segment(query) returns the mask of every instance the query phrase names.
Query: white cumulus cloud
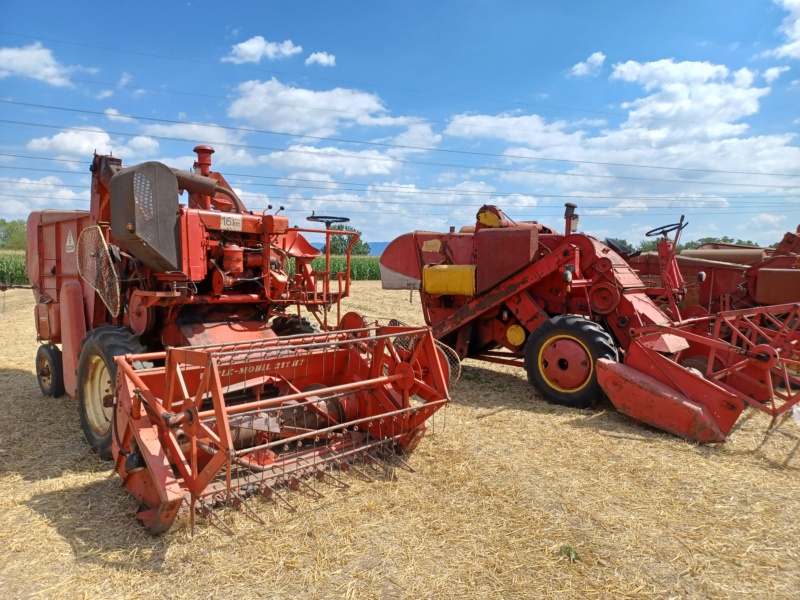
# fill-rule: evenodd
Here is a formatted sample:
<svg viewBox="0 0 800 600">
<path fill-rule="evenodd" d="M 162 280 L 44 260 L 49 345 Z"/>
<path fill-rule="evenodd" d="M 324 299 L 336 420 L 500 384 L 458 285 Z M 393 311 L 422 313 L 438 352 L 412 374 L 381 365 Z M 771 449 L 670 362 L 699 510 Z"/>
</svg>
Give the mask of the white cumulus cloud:
<svg viewBox="0 0 800 600">
<path fill-rule="evenodd" d="M 235 64 L 254 63 L 259 63 L 263 57 L 269 60 L 275 60 L 289 57 L 302 52 L 302 46 L 295 46 L 291 40 L 286 40 L 280 43 L 267 41 L 263 36 L 256 36 L 231 47 L 231 52 L 228 56 L 221 58 L 222 62 L 230 62 Z"/>
<path fill-rule="evenodd" d="M 305 172 L 294 173 L 288 177 L 278 180 L 278 184 L 289 187 L 305 187 L 312 186 L 315 188 L 330 189 L 334 189 L 338 187 L 338 183 L 334 181 L 330 175 L 325 173 Z"/>
<path fill-rule="evenodd" d="M 399 167 L 399 163 L 387 156 L 375 150 L 350 151 L 332 147 L 319 148 L 310 146 L 295 145 L 290 147 L 285 151 L 280 151 L 261 157 L 261 161 L 273 166 L 295 171 L 309 171 L 339 175 L 350 176 L 387 175 Z"/>
<path fill-rule="evenodd" d="M 44 48 L 39 41 L 27 46 L 16 48 L 0 48 L 0 79 L 9 76 L 18 76 L 27 77 L 48 83 L 58 87 L 72 87 L 71 82 L 66 78 L 74 68 L 63 65 L 55 59 L 50 49 Z"/>
<path fill-rule="evenodd" d="M 105 116 L 111 121 L 118 122 L 131 122 L 134 120 L 130 117 L 122 114 L 117 109 L 113 108 L 109 108 L 104 111 Z"/>
<path fill-rule="evenodd" d="M 151 155 L 159 149 L 158 141 L 146 136 L 137 136 L 127 142 L 115 140 L 105 131 L 99 128 L 87 127 L 81 130 L 64 130 L 50 137 L 35 138 L 29 141 L 26 147 L 31 151 L 44 152 L 60 157 L 76 157 L 84 159 L 90 157 L 96 152 L 100 154 L 113 154 L 125 159 Z"/>
<path fill-rule="evenodd" d="M 684 139 L 690 134 L 699 138 L 717 138 L 744 133 L 748 125 L 734 122 L 758 112 L 760 98 L 770 93 L 768 88 L 753 87 L 755 73 L 745 68 L 731 72 L 726 66 L 694 61 L 676 62 L 672 59 L 664 59 L 643 64 L 632 60 L 614 65 L 611 79 L 637 83 L 652 94 L 621 105 L 623 109 L 631 109 L 625 127 L 647 127 L 646 135 L 655 143 L 662 143 L 679 131 Z"/>
<path fill-rule="evenodd" d="M 582 136 L 581 132 L 570 132 L 565 130 L 571 125 L 563 120 L 548 122 L 542 117 L 538 115 L 525 115 L 507 112 L 496 115 L 462 114 L 453 116 L 445 130 L 445 134 L 450 136 L 470 138 L 491 138 L 538 147 L 575 146 L 580 142 Z"/>
<path fill-rule="evenodd" d="M 58 177 L 49 176 L 38 179 L 20 178 L 4 182 L 5 193 L 11 197 L 3 204 L 3 213 L 5 218 L 16 219 L 26 219 L 32 210 L 47 209 L 60 209 L 64 210 L 89 209 L 89 190 L 74 191 Z"/>
<path fill-rule="evenodd" d="M 774 56 L 785 58 L 800 59 L 800 0 L 775 0 L 775 3 L 783 7 L 790 14 L 784 18 L 779 30 L 785 38 L 786 43 L 773 50 L 768 53 Z"/>
<path fill-rule="evenodd" d="M 399 134 L 390 140 L 389 143 L 399 146 L 404 146 L 399 148 L 390 148 L 386 153 L 391 156 L 400 157 L 415 153 L 425 152 L 427 148 L 435 148 L 441 142 L 442 136 L 433 132 L 431 125 L 427 123 L 419 122 L 421 123 L 412 123 L 407 130 Z"/>
<path fill-rule="evenodd" d="M 769 84 L 773 82 L 779 78 L 781 74 L 790 70 L 790 68 L 785 66 L 775 67 L 769 68 L 765 71 L 763 76 L 766 82 Z"/>
<path fill-rule="evenodd" d="M 676 63 L 673 59 L 662 59 L 657 61 L 642 63 L 632 60 L 614 65 L 611 79 L 640 83 L 647 90 L 674 84 L 694 85 L 701 84 L 714 80 L 721 80 L 729 76 L 729 70 L 723 65 L 717 65 L 707 62 L 685 61 Z"/>
<path fill-rule="evenodd" d="M 765 226 L 772 227 L 778 226 L 787 221 L 787 215 L 781 214 L 762 213 L 750 219 L 749 223 L 754 226 L 763 227 Z"/>
<path fill-rule="evenodd" d="M 759 112 L 762 98 L 771 91 L 751 69 L 732 70 L 723 65 L 667 59 L 648 63 L 630 61 L 614 66 L 612 80 L 635 83 L 634 95 L 619 107 L 627 112 L 627 119 L 618 125 L 588 120 L 564 122 L 515 111 L 497 115 L 461 114 L 452 117 L 444 134 L 469 138 L 483 145 L 484 140 L 506 142 L 495 151 L 504 155 L 502 166 L 512 168 L 494 176 L 497 181 L 511 183 L 521 192 L 551 188 L 586 198 L 586 214 L 617 215 L 649 211 L 652 201 L 632 199 L 623 203 L 610 203 L 608 198 L 631 196 L 654 196 L 673 210 L 696 209 L 712 211 L 735 206 L 726 199 L 745 192 L 729 186 L 764 184 L 765 189 L 747 188 L 749 193 L 775 194 L 768 186 L 787 186 L 786 180 L 766 173 L 792 173 L 800 162 L 800 152 L 794 134 L 748 135 L 747 118 Z M 633 165 L 654 165 L 654 170 L 638 168 Z M 687 169 L 687 171 L 667 171 L 662 169 Z M 590 202 L 593 196 L 606 196 Z M 764 77 L 776 77 L 774 71 Z M 760 170 L 764 175 L 751 175 Z"/>
<path fill-rule="evenodd" d="M 308 57 L 305 62 L 306 65 L 317 64 L 324 66 L 335 66 L 336 62 L 336 58 L 335 55 L 329 54 L 326 52 L 315 52 Z"/>
<path fill-rule="evenodd" d="M 228 108 L 228 116 L 246 121 L 252 125 L 286 133 L 325 136 L 335 133 L 342 124 L 360 120 L 366 117 L 382 115 L 386 110 L 379 97 L 359 90 L 340 88 L 320 92 L 285 85 L 273 78 L 268 81 L 249 81 L 241 83 L 237 89 L 239 96 Z"/>
<path fill-rule="evenodd" d="M 604 62 L 607 56 L 600 51 L 592 53 L 585 62 L 580 62 L 574 65 L 569 71 L 569 75 L 578 77 L 581 76 L 595 76 L 599 74 Z"/>
<path fill-rule="evenodd" d="M 111 138 L 108 133 L 99 128 L 85 128 L 84 130 L 78 131 L 67 130 L 59 132 L 51 137 L 43 137 L 30 140 L 27 145 L 28 150 L 51 153 L 59 156 L 74 156 L 85 157 L 93 155 L 95 151 L 100 154 L 107 154 L 114 150 Z"/>
<path fill-rule="evenodd" d="M 179 140 L 190 149 L 196 144 L 207 144 L 217 147 L 218 153 L 214 155 L 214 164 L 254 164 L 254 159 L 250 157 L 245 149 L 234 147 L 242 142 L 242 134 L 234 130 L 221 127 L 213 123 L 186 122 L 188 123 L 160 124 L 161 123 L 143 125 L 142 132 L 145 136 L 152 136 L 156 138 L 169 138 L 173 140 Z M 224 151 L 220 151 L 220 147 L 224 147 Z M 184 164 L 177 162 L 168 164 Z"/>
</svg>

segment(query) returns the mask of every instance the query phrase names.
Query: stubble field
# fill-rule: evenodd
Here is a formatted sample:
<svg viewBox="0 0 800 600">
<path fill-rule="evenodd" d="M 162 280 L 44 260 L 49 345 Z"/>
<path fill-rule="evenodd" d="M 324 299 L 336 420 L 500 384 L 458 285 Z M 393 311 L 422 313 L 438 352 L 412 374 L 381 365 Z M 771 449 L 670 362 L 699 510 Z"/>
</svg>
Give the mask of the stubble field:
<svg viewBox="0 0 800 600">
<path fill-rule="evenodd" d="M 453 403 L 436 420 L 410 462 L 416 473 L 400 471 L 397 480 L 366 483 L 349 477 L 350 489 L 320 488 L 326 497 L 319 502 L 294 493 L 295 514 L 258 500 L 249 503 L 268 525 L 260 525 L 240 513 L 221 514 L 237 533 L 233 537 L 202 523 L 191 537 L 186 514 L 165 535 L 152 539 L 134 521 L 136 503 L 120 486 L 117 476 L 84 445 L 73 398 L 43 399 L 34 376 L 35 339 L 32 294 L 27 289 L 0 293 L 0 594 L 6 598 L 139 598 L 143 597 L 214 598 L 475 598 L 797 598 L 800 594 L 800 429 L 790 420 L 765 440 L 766 417 L 749 412 L 724 446 L 699 446 L 637 425 L 608 407 L 592 412 L 552 406 L 539 399 L 519 369 L 466 361 L 460 383 L 452 389 Z M 406 292 L 382 292 L 379 282 L 356 282 L 346 308 L 421 325 L 420 301 Z"/>
</svg>

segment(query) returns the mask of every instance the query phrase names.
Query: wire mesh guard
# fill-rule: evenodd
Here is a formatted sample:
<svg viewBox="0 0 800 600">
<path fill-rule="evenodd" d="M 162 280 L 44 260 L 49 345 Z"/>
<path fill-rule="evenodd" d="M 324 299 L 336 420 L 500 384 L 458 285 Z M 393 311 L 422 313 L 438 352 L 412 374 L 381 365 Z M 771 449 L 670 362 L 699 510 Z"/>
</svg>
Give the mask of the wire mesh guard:
<svg viewBox="0 0 800 600">
<path fill-rule="evenodd" d="M 83 229 L 78 239 L 77 250 L 77 267 L 80 275 L 99 295 L 113 317 L 120 315 L 120 282 L 118 273 L 113 264 L 106 241 L 101 228 L 97 226 L 91 226 Z"/>
<path fill-rule="evenodd" d="M 459 381 L 461 373 L 461 361 L 456 351 L 439 340 L 435 340 L 435 344 L 440 354 L 440 359 L 443 359 L 448 381 L 448 388 L 452 388 Z M 417 340 L 413 338 L 399 337 L 394 341 L 396 346 L 411 350 L 413 345 Z M 409 327 L 409 325 L 397 319 L 392 319 L 388 321 L 390 326 L 396 326 Z"/>
<path fill-rule="evenodd" d="M 275 500 L 278 487 L 307 488 L 306 478 L 333 479 L 330 469 L 350 470 L 365 462 L 390 467 L 415 448 L 425 433 L 426 421 L 449 401 L 441 355 L 428 328 L 378 326 L 310 335 L 303 334 L 249 343 L 171 349 L 163 354 L 165 366 L 138 372 L 121 358 L 117 361 L 123 376 L 118 397 L 114 446 L 117 468 L 126 488 L 144 504 L 137 517 L 154 534 L 169 528 L 183 502 L 203 512 L 216 505 L 243 502 L 248 496 L 259 495 Z M 127 462 L 148 467 L 137 471 L 126 469 Z"/>
</svg>

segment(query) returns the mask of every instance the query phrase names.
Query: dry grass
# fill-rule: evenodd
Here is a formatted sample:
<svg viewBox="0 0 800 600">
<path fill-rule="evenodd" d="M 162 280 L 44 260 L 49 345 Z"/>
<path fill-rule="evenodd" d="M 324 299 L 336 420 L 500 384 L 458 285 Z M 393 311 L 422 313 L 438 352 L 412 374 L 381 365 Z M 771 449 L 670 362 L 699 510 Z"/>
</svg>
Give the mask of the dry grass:
<svg viewBox="0 0 800 600">
<path fill-rule="evenodd" d="M 800 430 L 789 421 L 761 445 L 767 421 L 758 414 L 744 420 L 725 446 L 702 447 L 638 426 L 612 410 L 575 411 L 542 403 L 516 369 L 466 361 L 461 383 L 453 390 L 454 403 L 410 459 L 417 473 L 401 472 L 397 481 L 366 484 L 350 478 L 350 490 L 321 489 L 327 495 L 320 503 L 293 493 L 299 512 L 292 514 L 255 499 L 250 504 L 269 524 L 261 527 L 241 514 L 223 514 L 238 533 L 233 538 L 202 524 L 191 539 L 186 516 L 161 538 L 150 538 L 134 522 L 135 505 L 106 464 L 97 460 L 83 443 L 73 399 L 42 399 L 32 369 L 36 347 L 30 291 L 14 290 L 0 300 L 0 588 L 4 597 L 112 597 L 416 598 L 420 597 L 579 598 L 798 598 L 800 584 Z M 357 282 L 349 308 L 420 323 L 419 300 L 403 292 L 380 292 L 378 282 Z"/>
</svg>

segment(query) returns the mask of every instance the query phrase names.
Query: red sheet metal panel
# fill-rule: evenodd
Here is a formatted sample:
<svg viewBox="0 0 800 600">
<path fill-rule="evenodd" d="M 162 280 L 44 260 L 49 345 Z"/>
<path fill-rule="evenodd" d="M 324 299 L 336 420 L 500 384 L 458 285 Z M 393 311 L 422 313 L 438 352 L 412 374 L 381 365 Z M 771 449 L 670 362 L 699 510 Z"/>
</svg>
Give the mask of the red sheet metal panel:
<svg viewBox="0 0 800 600">
<path fill-rule="evenodd" d="M 482 229 L 477 232 L 477 293 L 479 294 L 491 288 L 531 263 L 535 261 L 538 248 L 538 232 L 532 228 L 513 227 L 515 228 Z"/>
<path fill-rule="evenodd" d="M 759 270 L 756 282 L 755 299 L 757 303 L 766 305 L 790 303 L 800 301 L 800 268 L 795 269 L 789 268 L 777 268 L 773 269 L 765 268 Z"/>
</svg>

